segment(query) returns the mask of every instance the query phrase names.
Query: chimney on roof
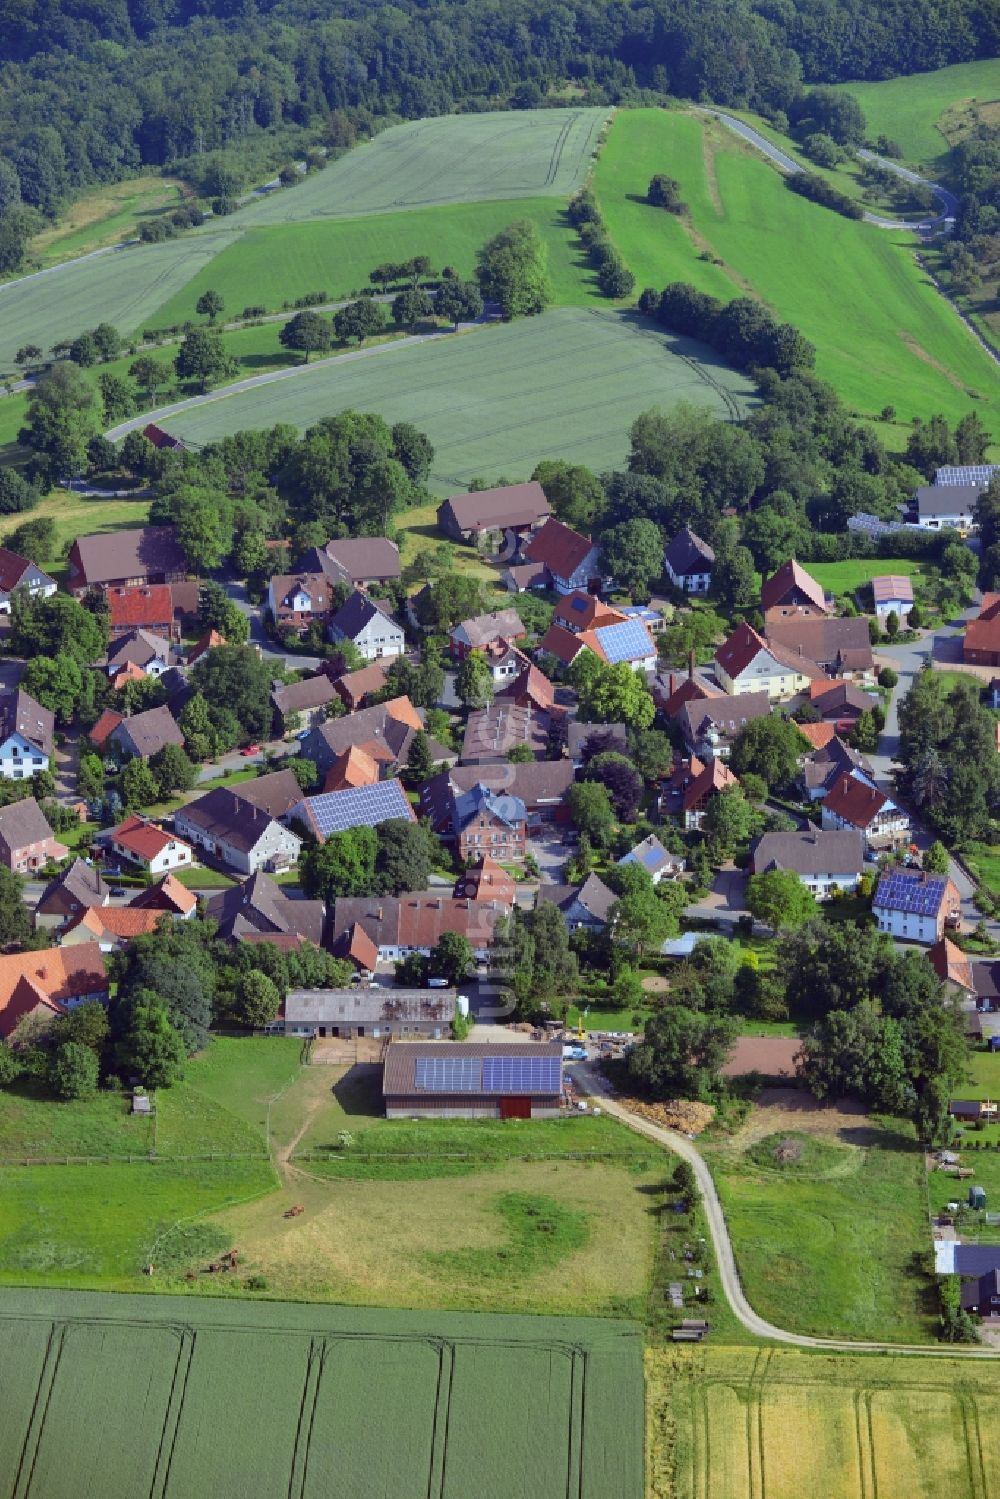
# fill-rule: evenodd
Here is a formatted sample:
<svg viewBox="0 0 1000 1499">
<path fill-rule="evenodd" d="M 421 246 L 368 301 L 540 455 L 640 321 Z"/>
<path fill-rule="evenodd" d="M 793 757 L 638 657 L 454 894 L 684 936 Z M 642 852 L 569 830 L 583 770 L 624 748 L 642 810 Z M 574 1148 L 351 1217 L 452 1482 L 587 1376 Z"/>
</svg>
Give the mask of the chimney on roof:
<svg viewBox="0 0 1000 1499">
<path fill-rule="evenodd" d="M 689 651 L 688 658 L 688 680 L 692 682 L 694 678 L 695 656 L 695 652 L 693 649 Z"/>
</svg>

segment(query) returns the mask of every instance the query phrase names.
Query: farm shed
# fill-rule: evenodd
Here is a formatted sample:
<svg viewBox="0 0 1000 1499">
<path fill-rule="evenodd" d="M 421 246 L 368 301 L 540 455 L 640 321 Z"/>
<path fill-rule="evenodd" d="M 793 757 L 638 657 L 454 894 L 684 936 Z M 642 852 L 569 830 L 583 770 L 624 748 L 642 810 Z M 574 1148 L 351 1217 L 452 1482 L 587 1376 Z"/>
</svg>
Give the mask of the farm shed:
<svg viewBox="0 0 1000 1499">
<path fill-rule="evenodd" d="M 439 1039 L 447 1035 L 456 1011 L 456 991 L 452 988 L 433 990 L 390 990 L 373 986 L 340 990 L 294 990 L 286 995 L 284 1010 L 284 1031 L 285 1035 L 349 1038 L 361 1037 L 424 1036 Z"/>
<path fill-rule="evenodd" d="M 393 1041 L 386 1052 L 383 1076 L 383 1095 L 388 1119 L 414 1116 L 505 1119 L 558 1117 L 562 1084 L 562 1046 L 559 1042 L 461 1043 L 413 1043 Z"/>
</svg>

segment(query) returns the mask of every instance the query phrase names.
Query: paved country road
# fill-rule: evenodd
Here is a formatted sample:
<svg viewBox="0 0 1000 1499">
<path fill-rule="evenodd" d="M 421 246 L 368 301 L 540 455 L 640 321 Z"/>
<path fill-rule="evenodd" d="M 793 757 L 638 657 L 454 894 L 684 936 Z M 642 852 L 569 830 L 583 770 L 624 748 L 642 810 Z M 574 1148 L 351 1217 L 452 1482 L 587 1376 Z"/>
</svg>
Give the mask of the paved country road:
<svg viewBox="0 0 1000 1499">
<path fill-rule="evenodd" d="M 745 1328 L 756 1336 L 799 1347 L 832 1351 L 906 1354 L 934 1357 L 993 1359 L 1000 1357 L 1000 1350 L 962 1345 L 915 1345 L 816 1337 L 794 1333 L 771 1323 L 754 1311 L 743 1290 L 723 1209 L 710 1171 L 703 1157 L 688 1137 L 653 1123 L 631 1112 L 608 1095 L 608 1084 L 595 1066 L 581 1066 L 572 1072 L 582 1091 L 600 1097 L 600 1108 L 633 1130 L 685 1160 L 693 1169 L 706 1215 L 725 1297 L 734 1315 Z"/>
<path fill-rule="evenodd" d="M 906 230 L 928 235 L 943 226 L 947 219 L 956 212 L 958 199 L 942 185 L 923 178 L 918 174 L 868 150 L 859 149 L 856 154 L 864 160 L 873 162 L 907 181 L 929 187 L 942 204 L 943 211 L 939 216 L 917 222 L 889 219 L 865 210 L 864 220 L 878 227 L 891 230 Z M 705 111 L 756 148 L 784 173 L 791 175 L 803 171 L 802 166 L 753 127 L 738 118 L 720 110 L 709 109 Z"/>
</svg>

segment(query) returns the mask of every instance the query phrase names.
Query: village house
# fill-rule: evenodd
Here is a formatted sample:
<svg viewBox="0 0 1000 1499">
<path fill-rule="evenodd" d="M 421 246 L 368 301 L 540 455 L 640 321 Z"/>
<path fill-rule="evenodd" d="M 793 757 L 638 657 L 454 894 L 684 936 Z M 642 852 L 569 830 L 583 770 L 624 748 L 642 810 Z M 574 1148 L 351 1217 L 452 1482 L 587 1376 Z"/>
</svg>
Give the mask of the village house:
<svg viewBox="0 0 1000 1499">
<path fill-rule="evenodd" d="M 335 901 L 329 939 L 330 949 L 335 956 L 347 956 L 355 928 L 360 927 L 372 941 L 380 962 L 398 962 L 415 953 L 428 956 L 446 932 L 468 939 L 476 961 L 487 961 L 497 919 L 509 913 L 510 906 L 506 902 L 459 899 L 433 892 L 415 892 L 394 896 L 340 898 Z"/>
<path fill-rule="evenodd" d="M 896 613 L 901 625 L 905 626 L 914 601 L 912 580 L 908 576 L 893 574 L 876 576 L 871 581 L 873 595 L 874 611 L 876 617 L 883 621 L 891 613 Z"/>
<path fill-rule="evenodd" d="M 187 654 L 186 663 L 188 667 L 192 666 L 204 655 L 209 651 L 228 644 L 226 640 L 216 629 L 212 628 L 201 636 L 190 649 Z"/>
<path fill-rule="evenodd" d="M 69 555 L 69 589 L 77 597 L 83 597 L 90 587 L 127 588 L 182 580 L 188 571 L 186 556 L 173 524 L 111 532 L 79 537 L 72 545 Z"/>
<path fill-rule="evenodd" d="M 938 531 L 947 529 L 965 533 L 975 529 L 975 508 L 982 489 L 978 484 L 936 484 L 918 487 L 911 501 L 907 519 L 922 530 Z"/>
<path fill-rule="evenodd" d="M 820 678 L 826 680 L 822 669 L 812 661 L 775 643 L 769 644 L 744 620 L 717 650 L 714 658 L 716 675 L 727 693 L 734 695 L 763 691 L 772 700 L 787 699 L 807 689 L 811 681 Z"/>
<path fill-rule="evenodd" d="M 761 588 L 761 608 L 766 622 L 787 615 L 821 617 L 832 613 L 832 600 L 828 598 L 822 586 L 794 558 L 787 561 L 769 578 L 764 581 Z"/>
<path fill-rule="evenodd" d="M 565 709 L 557 705 L 555 686 L 538 667 L 524 659 L 525 663 L 520 673 L 501 688 L 496 697 L 496 701 L 543 714 L 565 716 Z"/>
<path fill-rule="evenodd" d="M 488 854 L 483 854 L 475 863 L 458 876 L 452 893 L 456 900 L 466 900 L 492 902 L 511 908 L 515 903 L 517 884 L 513 876 Z"/>
<path fill-rule="evenodd" d="M 350 715 L 366 706 L 368 697 L 381 692 L 387 685 L 386 669 L 380 662 L 376 661 L 358 670 L 331 678 L 335 690 Z"/>
<path fill-rule="evenodd" d="M 802 766 L 800 781 L 808 801 L 821 801 L 842 778 L 856 771 L 874 785 L 874 772 L 869 762 L 860 752 L 853 749 L 837 736 L 831 724 L 798 725 L 799 730 L 814 744 L 821 739 L 820 746 L 805 757 Z M 828 731 L 824 740 L 820 733 L 806 731 Z"/>
<path fill-rule="evenodd" d="M 326 923 L 326 907 L 321 900 L 290 899 L 278 884 L 259 870 L 236 886 L 213 894 L 206 903 L 205 915 L 218 923 L 218 938 L 234 942 L 276 940 L 280 946 L 299 946 L 304 941 L 318 947 L 323 945 Z"/>
<path fill-rule="evenodd" d="M 464 860 L 476 858 L 487 851 L 500 861 L 521 862 L 525 858 L 527 835 L 527 811 L 524 802 L 519 797 L 502 792 L 496 792 L 481 781 L 454 797 L 453 822 L 458 855 Z"/>
<path fill-rule="evenodd" d="M 187 920 L 196 914 L 198 903 L 197 896 L 189 890 L 171 873 L 167 873 L 152 884 L 138 892 L 129 903 L 133 908 L 151 910 L 168 914 L 172 919 Z"/>
<path fill-rule="evenodd" d="M 461 756 L 462 763 L 485 763 L 505 760 L 513 749 L 527 747 L 535 757 L 543 758 L 548 748 L 552 723 L 551 714 L 518 705 L 505 698 L 497 698 L 490 707 L 473 711 L 468 715 Z"/>
<path fill-rule="evenodd" d="M 170 920 L 166 912 L 147 908 L 138 908 L 130 904 L 122 906 L 88 907 L 71 918 L 58 937 L 60 949 L 96 943 L 103 954 L 119 951 L 135 938 L 155 931 L 160 921 Z"/>
<path fill-rule="evenodd" d="M 929 962 L 941 981 L 963 997 L 976 995 L 976 985 L 973 973 L 973 965 L 969 956 L 946 936 L 943 936 L 929 948 L 927 955 Z"/>
<path fill-rule="evenodd" d="M 651 636 L 661 634 L 666 630 L 668 618 L 672 616 L 672 606 L 664 603 L 655 608 L 651 600 L 650 604 L 636 605 L 622 605 L 619 610 L 625 620 L 637 622 L 644 626 Z"/>
<path fill-rule="evenodd" d="M 1000 1268 L 996 1268 L 973 1280 L 963 1282 L 960 1289 L 960 1303 L 963 1310 L 979 1315 L 981 1318 L 993 1320 L 1000 1318 Z"/>
<path fill-rule="evenodd" d="M 33 597 L 51 597 L 57 590 L 57 584 L 33 562 L 5 548 L 0 546 L 0 614 L 11 614 L 12 596 L 16 590 L 21 589 Z"/>
<path fill-rule="evenodd" d="M 350 788 L 375 784 L 382 778 L 378 762 L 366 751 L 356 746 L 352 746 L 336 757 L 325 777 L 321 788 L 323 792 L 333 792 Z"/>
<path fill-rule="evenodd" d="M 684 870 L 686 866 L 684 858 L 669 852 L 655 835 L 650 834 L 617 860 L 618 867 L 636 863 L 649 874 L 653 884 L 658 885 L 663 878 L 676 879 Z"/>
<path fill-rule="evenodd" d="M 822 901 L 837 893 L 852 892 L 857 889 L 863 869 L 864 845 L 860 834 L 854 830 L 824 831 L 812 829 L 808 831 L 766 833 L 758 838 L 751 851 L 750 874 L 761 874 L 771 870 L 789 870 L 794 872 L 816 899 Z"/>
<path fill-rule="evenodd" d="M 384 989 L 374 986 L 342 990 L 291 990 L 285 997 L 283 1017 L 278 1023 L 284 1034 L 303 1037 L 374 1038 L 423 1037 L 439 1041 L 448 1036 L 456 1011 L 457 992 L 452 988 L 429 990 Z"/>
<path fill-rule="evenodd" d="M 557 592 L 565 595 L 575 591 L 596 592 L 602 586 L 601 546 L 550 515 L 521 550 L 525 562 L 544 569 L 547 583 Z"/>
<path fill-rule="evenodd" d="M 771 702 L 767 691 L 749 691 L 736 694 L 720 694 L 707 698 L 690 698 L 681 704 L 673 719 L 680 731 L 688 752 L 702 760 L 728 759 L 735 740 L 746 723 L 771 714 Z"/>
<path fill-rule="evenodd" d="M 862 834 L 868 847 L 874 850 L 891 850 L 910 840 L 911 830 L 909 816 L 855 768 L 838 778 L 821 801 L 822 828 L 827 829 L 853 829 Z"/>
<path fill-rule="evenodd" d="M 342 700 L 333 682 L 324 674 L 320 674 L 289 684 L 281 684 L 274 687 L 270 696 L 274 711 L 274 733 L 280 736 L 306 728 L 324 720 L 330 704 L 335 703 L 339 711 Z"/>
<path fill-rule="evenodd" d="M 66 857 L 71 851 L 56 839 L 44 813 L 34 798 L 27 798 L 0 808 L 0 863 L 15 873 L 27 874 Z"/>
<path fill-rule="evenodd" d="M 419 809 L 421 817 L 427 817 L 434 833 L 452 843 L 457 838 L 456 801 L 479 783 L 499 795 L 508 795 L 521 801 L 526 808 L 529 832 L 569 820 L 567 797 L 575 779 L 572 763 L 563 759 L 558 761 L 539 761 L 456 766 L 433 777 L 421 788 Z M 480 847 L 476 857 L 484 851 Z"/>
<path fill-rule="evenodd" d="M 562 1048 L 560 1043 L 528 1042 L 509 1042 L 500 1047 L 488 1043 L 390 1042 L 383 1067 L 383 1093 L 387 1118 L 558 1118 L 562 1091 Z"/>
<path fill-rule="evenodd" d="M 15 688 L 0 694 L 0 777 L 11 780 L 24 780 L 50 768 L 53 751 L 54 714 L 21 688 Z"/>
<path fill-rule="evenodd" d="M 81 858 L 76 858 L 67 868 L 49 882 L 38 901 L 34 914 L 34 928 L 52 930 L 62 926 L 85 908 L 104 906 L 110 902 L 109 889 L 97 867 Z"/>
<path fill-rule="evenodd" d="M 142 630 L 177 643 L 181 635 L 180 622 L 176 619 L 173 590 L 167 583 L 132 587 L 112 587 L 105 590 L 109 612 L 109 632 L 112 645 L 121 638 Z"/>
<path fill-rule="evenodd" d="M 591 651 L 605 664 L 626 663 L 636 670 L 652 673 L 657 663 L 657 648 L 646 626 L 640 621 L 621 616 L 612 622 L 576 632 L 554 621 L 540 641 L 537 650 L 538 655 L 552 655 L 567 667 L 582 651 Z"/>
<path fill-rule="evenodd" d="M 300 573 L 293 575 L 275 574 L 270 580 L 268 587 L 267 606 L 277 627 L 294 629 L 302 634 L 314 620 L 325 619 L 331 608 L 331 582 L 323 573 Z"/>
<path fill-rule="evenodd" d="M 780 646 L 793 657 L 799 655 L 816 664 L 831 677 L 853 679 L 866 682 L 874 682 L 875 668 L 867 618 L 860 616 L 845 618 L 783 613 L 767 621 L 764 636 L 769 647 Z"/>
<path fill-rule="evenodd" d="M 620 610 L 608 604 L 597 595 L 576 591 L 560 600 L 553 613 L 552 622 L 575 634 L 585 633 L 597 627 L 623 622 L 627 616 Z"/>
<path fill-rule="evenodd" d="M 107 659 L 107 675 L 115 681 L 129 669 L 137 669 L 142 676 L 160 677 L 170 668 L 179 664 L 181 658 L 165 635 L 156 635 L 144 629 L 137 629 L 121 635 L 111 642 Z"/>
<path fill-rule="evenodd" d="M 0 1038 L 8 1040 L 21 1021 L 30 1015 L 57 1016 L 88 1000 L 107 1003 L 109 990 L 104 962 L 99 945 L 94 941 L 70 949 L 54 948 L 0 956 Z"/>
<path fill-rule="evenodd" d="M 720 758 L 705 762 L 692 755 L 689 760 L 678 765 L 665 784 L 660 796 L 660 810 L 680 819 L 687 830 L 700 829 L 709 801 L 727 787 L 738 785 L 737 779 Z"/>
<path fill-rule="evenodd" d="M 390 775 L 405 766 L 414 735 L 424 728 L 422 719 L 408 697 L 404 695 L 314 726 L 303 743 L 301 754 L 316 763 L 320 777 L 325 776 L 342 754 L 354 746 L 363 750 L 378 763 L 384 775 Z M 433 763 L 452 763 L 458 756 L 430 737 L 429 746 Z"/>
<path fill-rule="evenodd" d="M 897 938 L 931 945 L 942 937 L 946 929 L 955 925 L 960 919 L 961 900 L 956 885 L 946 876 L 910 871 L 895 870 L 880 877 L 873 901 L 873 912 L 878 928 Z"/>
<path fill-rule="evenodd" d="M 659 673 L 651 682 L 651 691 L 656 705 L 666 718 L 673 720 L 686 702 L 707 699 L 726 695 L 713 680 L 695 671 L 693 650 L 690 654 L 687 673 L 671 671 Z"/>
<path fill-rule="evenodd" d="M 301 790 L 293 772 L 279 771 L 230 788 L 218 787 L 177 810 L 173 819 L 176 832 L 209 855 L 241 874 L 250 875 L 258 870 L 279 871 L 292 867 L 297 862 L 302 839 L 283 824 L 301 797 Z"/>
<path fill-rule="evenodd" d="M 513 551 L 520 537 L 541 525 L 552 513 L 541 485 L 535 481 L 451 496 L 437 510 L 437 524 L 452 541 L 469 543 L 478 539 L 483 533 L 494 532 L 506 535 L 508 547 Z"/>
<path fill-rule="evenodd" d="M 837 735 L 848 735 L 864 713 L 872 713 L 878 705 L 877 699 L 850 682 L 825 680 L 821 679 L 809 683 L 809 700 L 812 706 L 820 715 L 822 721 L 832 726 Z"/>
<path fill-rule="evenodd" d="M 674 586 L 688 593 L 705 594 L 710 590 L 715 557 L 714 550 L 686 525 L 672 539 L 665 552 L 665 572 Z"/>
<path fill-rule="evenodd" d="M 334 642 L 350 640 L 367 661 L 402 656 L 405 650 L 405 636 L 402 628 L 385 607 L 356 589 L 331 618 L 328 627 L 329 638 Z"/>
<path fill-rule="evenodd" d="M 1000 667 L 1000 592 L 988 592 L 983 595 L 978 616 L 967 624 L 963 645 L 963 659 L 966 664 L 991 667 Z"/>
<path fill-rule="evenodd" d="M 160 706 L 122 719 L 108 734 L 108 741 L 116 746 L 123 756 L 148 759 L 169 743 L 184 748 L 184 737 L 177 723 L 166 706 Z"/>
<path fill-rule="evenodd" d="M 417 821 L 401 782 L 397 779 L 388 779 L 372 784 L 346 787 L 340 790 L 302 798 L 290 812 L 289 818 L 292 823 L 300 822 L 322 845 L 332 833 L 347 831 L 360 826 L 375 827 L 389 820 Z"/>
<path fill-rule="evenodd" d="M 451 653 L 455 660 L 460 662 L 474 650 L 483 651 L 497 642 L 506 650 L 510 650 L 515 642 L 525 638 L 526 630 L 516 610 L 512 608 L 480 615 L 464 620 L 454 627 L 449 633 Z"/>
<path fill-rule="evenodd" d="M 117 856 L 141 867 L 153 875 L 161 875 L 176 868 L 189 867 L 193 861 L 192 849 L 182 839 L 170 834 L 140 814 L 132 814 L 102 838 L 107 848 Z"/>
<path fill-rule="evenodd" d="M 323 573 L 331 583 L 347 583 L 353 588 L 366 589 L 398 580 L 401 575 L 401 565 L 398 545 L 384 537 L 333 538 L 323 546 L 310 549 L 298 562 L 299 572 L 307 574 Z"/>
<path fill-rule="evenodd" d="M 595 874 L 590 874 L 581 886 L 546 883 L 539 885 L 537 900 L 538 904 L 555 903 L 561 911 L 569 931 L 585 930 L 595 932 L 604 930 L 610 919 L 610 913 L 619 897 Z"/>
</svg>

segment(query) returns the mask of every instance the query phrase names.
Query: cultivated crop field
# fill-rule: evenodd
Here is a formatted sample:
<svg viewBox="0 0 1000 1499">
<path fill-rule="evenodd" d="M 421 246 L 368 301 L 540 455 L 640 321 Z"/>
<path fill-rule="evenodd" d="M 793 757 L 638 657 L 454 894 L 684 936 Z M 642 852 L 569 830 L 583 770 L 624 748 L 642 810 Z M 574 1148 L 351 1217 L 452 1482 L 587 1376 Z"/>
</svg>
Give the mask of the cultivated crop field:
<svg viewBox="0 0 1000 1499">
<path fill-rule="evenodd" d="M 358 215 L 470 202 L 536 196 L 569 197 L 583 182 L 608 111 L 594 107 L 558 110 L 517 111 L 443 116 L 404 124 L 383 132 L 289 190 L 271 193 L 246 206 L 239 216 L 244 225 L 296 223 L 319 217 Z"/>
<path fill-rule="evenodd" d="M 637 415 L 652 406 L 687 401 L 724 416 L 743 412 L 754 396 L 750 381 L 727 367 L 702 345 L 661 333 L 624 314 L 564 307 L 537 317 L 461 335 L 444 335 L 419 345 L 387 346 L 385 352 L 312 367 L 269 384 L 228 396 L 222 390 L 207 403 L 189 408 L 167 420 L 168 431 L 201 444 L 239 430 L 288 421 L 302 430 L 325 416 L 350 408 L 380 412 L 391 422 L 408 419 L 427 432 L 436 450 L 430 486 L 440 493 L 455 492 L 476 475 L 527 478 L 541 457 L 566 457 L 598 469 L 622 463 L 628 451 L 628 428 Z"/>
<path fill-rule="evenodd" d="M 164 1298 L 10 1291 L 0 1294 L 0 1496 L 4 1499 L 125 1499 L 150 1493 L 168 1499 L 271 1499 L 383 1494 L 398 1499 L 610 1499 L 639 1499 L 642 1494 L 642 1361 L 639 1329 L 617 1322 L 376 1312 L 262 1303 L 184 1303 Z"/>
<path fill-rule="evenodd" d="M 850 221 L 789 192 L 780 174 L 719 124 L 691 114 L 637 109 L 618 113 L 595 170 L 595 186 L 610 233 L 641 288 L 683 279 L 722 299 L 752 292 L 817 345 L 817 369 L 857 411 L 873 417 L 891 400 L 901 424 L 941 411 L 955 421 L 972 409 L 1000 436 L 1000 410 L 996 368 L 914 261 L 912 236 Z M 679 180 L 691 217 L 679 218 L 641 202 L 653 172 L 667 170 Z"/>
<path fill-rule="evenodd" d="M 995 1364 L 951 1358 L 836 1356 L 779 1349 L 708 1348 L 649 1352 L 646 1357 L 648 1499 L 983 1499 L 1000 1488 L 1000 1371 Z"/>
</svg>

